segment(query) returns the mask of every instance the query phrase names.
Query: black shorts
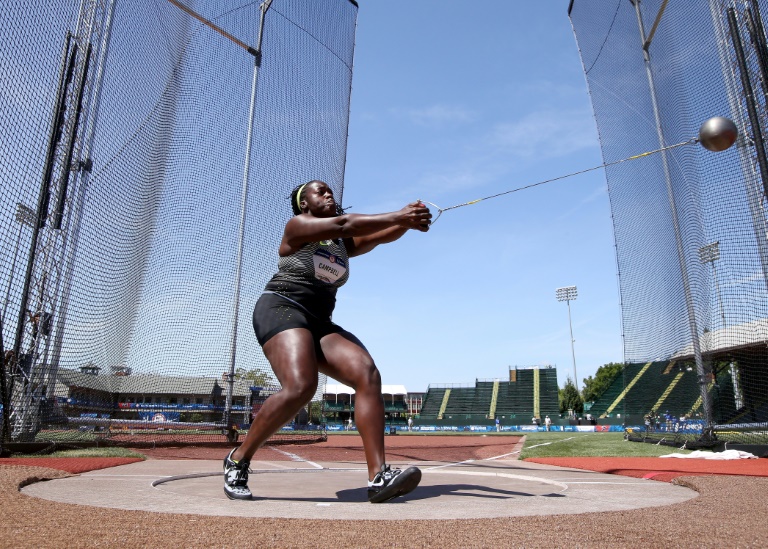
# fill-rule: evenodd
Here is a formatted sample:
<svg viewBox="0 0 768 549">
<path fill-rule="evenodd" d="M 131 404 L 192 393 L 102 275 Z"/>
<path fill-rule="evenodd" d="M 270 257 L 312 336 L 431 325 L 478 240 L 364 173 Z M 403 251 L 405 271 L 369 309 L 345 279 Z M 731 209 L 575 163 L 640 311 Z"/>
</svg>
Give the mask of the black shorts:
<svg viewBox="0 0 768 549">
<path fill-rule="evenodd" d="M 320 350 L 319 341 L 328 334 L 343 332 L 343 328 L 335 324 L 328 319 L 322 319 L 315 316 L 299 304 L 274 293 L 264 293 L 259 298 L 253 312 L 253 325 L 258 341 L 262 346 L 276 334 L 289 329 L 298 328 L 308 329 L 313 335 L 316 349 Z"/>
</svg>

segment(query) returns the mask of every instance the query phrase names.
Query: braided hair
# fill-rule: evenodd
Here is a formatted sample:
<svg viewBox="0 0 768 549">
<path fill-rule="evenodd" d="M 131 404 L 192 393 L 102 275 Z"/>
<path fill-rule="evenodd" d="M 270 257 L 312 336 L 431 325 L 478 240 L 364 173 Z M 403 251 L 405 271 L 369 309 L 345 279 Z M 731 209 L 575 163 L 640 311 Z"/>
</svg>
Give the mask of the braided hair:
<svg viewBox="0 0 768 549">
<path fill-rule="evenodd" d="M 299 205 L 301 201 L 301 195 L 303 194 L 304 188 L 307 184 L 302 184 L 295 187 L 292 191 L 290 195 L 290 202 L 293 214 L 298 215 L 302 213 Z"/>
<path fill-rule="evenodd" d="M 311 180 L 311 181 L 297 186 L 293 189 L 290 195 L 290 200 L 292 211 L 294 215 L 300 215 L 302 212 L 300 205 L 302 199 L 304 195 L 305 188 L 310 184 L 318 182 L 322 182 L 318 180 Z M 342 215 L 344 211 L 340 204 L 337 203 L 337 215 Z"/>
</svg>

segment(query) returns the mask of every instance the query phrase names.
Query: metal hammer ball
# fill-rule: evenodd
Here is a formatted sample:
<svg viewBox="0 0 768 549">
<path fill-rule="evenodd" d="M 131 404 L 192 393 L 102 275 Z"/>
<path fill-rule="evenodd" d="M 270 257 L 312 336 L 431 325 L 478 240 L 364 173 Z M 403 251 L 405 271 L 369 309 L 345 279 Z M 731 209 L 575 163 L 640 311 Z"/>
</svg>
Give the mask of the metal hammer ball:
<svg viewBox="0 0 768 549">
<path fill-rule="evenodd" d="M 723 151 L 731 147 L 737 139 L 738 135 L 737 127 L 733 121 L 724 117 L 714 117 L 705 121 L 701 126 L 699 130 L 699 141 L 703 147 L 710 151 L 717 152 Z"/>
</svg>

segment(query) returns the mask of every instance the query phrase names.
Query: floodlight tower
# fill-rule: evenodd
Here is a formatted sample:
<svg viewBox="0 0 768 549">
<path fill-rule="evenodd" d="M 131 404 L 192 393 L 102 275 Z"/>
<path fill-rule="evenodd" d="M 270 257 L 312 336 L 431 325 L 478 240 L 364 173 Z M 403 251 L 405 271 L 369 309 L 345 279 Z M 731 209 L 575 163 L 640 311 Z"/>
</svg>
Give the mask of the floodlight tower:
<svg viewBox="0 0 768 549">
<path fill-rule="evenodd" d="M 699 248 L 699 257 L 701 264 L 710 263 L 712 266 L 715 286 L 717 297 L 723 328 L 726 326 L 726 321 L 722 299 L 720 290 L 715 262 L 720 259 L 719 245 L 719 241 L 714 242 L 706 245 Z"/>
<path fill-rule="evenodd" d="M 570 306 L 570 301 L 577 298 L 577 286 L 570 286 L 568 287 L 556 288 L 556 297 L 558 301 L 566 301 L 568 308 L 568 312 L 570 335 L 573 361 L 574 383 L 577 390 L 579 390 L 575 357 L 574 342 L 571 319 Z"/>
<path fill-rule="evenodd" d="M 20 226 L 14 249 L 15 250 L 10 270 L 10 274 L 6 291 L 1 317 L 4 325 L 7 317 L 7 310 L 10 300 L 12 285 L 15 274 L 17 261 L 19 254 L 22 234 L 24 227 L 34 227 L 37 218 L 35 211 L 31 208 L 21 203 L 17 203 L 17 209 L 15 217 Z"/>
</svg>

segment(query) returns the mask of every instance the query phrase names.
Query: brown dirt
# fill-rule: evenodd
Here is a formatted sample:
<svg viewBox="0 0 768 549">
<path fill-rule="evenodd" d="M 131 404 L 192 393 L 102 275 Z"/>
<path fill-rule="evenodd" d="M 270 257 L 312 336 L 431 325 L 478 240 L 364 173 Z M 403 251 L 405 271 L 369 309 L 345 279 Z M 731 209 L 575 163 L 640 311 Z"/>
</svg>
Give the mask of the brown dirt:
<svg viewBox="0 0 768 549">
<path fill-rule="evenodd" d="M 8 466 L 0 464 L 0 547 L 110 547 L 128 545 L 142 547 L 414 547 L 446 548 L 463 547 L 764 547 L 768 536 L 768 497 L 768 478 L 743 476 L 710 476 L 682 477 L 674 481 L 698 491 L 700 496 L 681 504 L 655 508 L 592 514 L 525 517 L 513 519 L 402 521 L 346 521 L 213 517 L 105 509 L 53 502 L 30 497 L 19 492 L 20 486 L 43 479 L 65 477 L 67 473 L 57 470 L 26 465 Z M 432 460 L 436 454 L 453 461 L 461 452 L 461 447 L 434 448 L 440 437 L 392 437 L 387 440 L 390 459 L 398 452 L 409 455 L 427 451 L 432 444 Z M 507 453 L 513 440 L 493 437 L 470 439 L 462 437 L 463 454 L 490 457 Z M 359 460 L 356 437 L 335 437 L 326 444 L 279 449 L 306 456 L 308 452 L 348 452 L 351 460 Z M 211 449 L 221 458 L 221 449 Z M 271 455 L 259 459 L 277 459 Z"/>
<path fill-rule="evenodd" d="M 123 465 L 137 462 L 143 460 L 139 458 L 58 458 L 41 457 L 37 458 L 4 458 L 0 459 L 0 466 L 22 465 L 36 467 L 43 467 L 63 471 L 74 474 Z"/>
</svg>

